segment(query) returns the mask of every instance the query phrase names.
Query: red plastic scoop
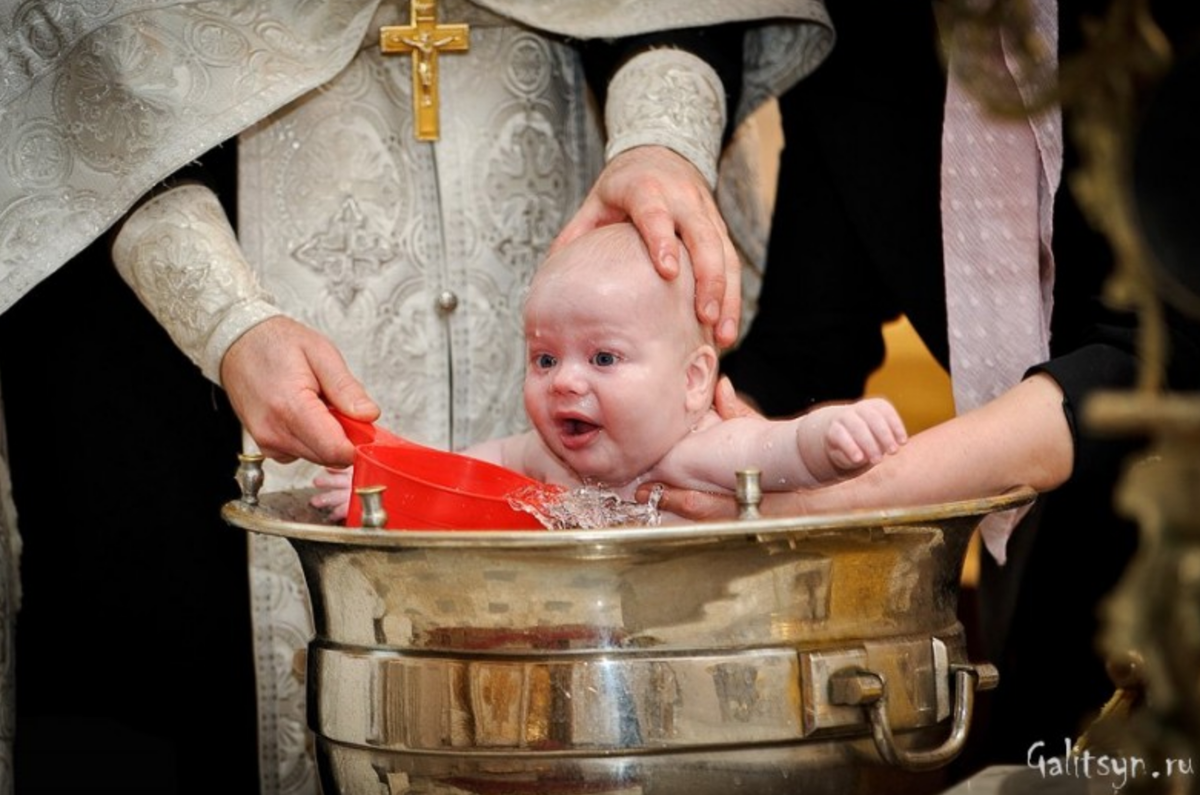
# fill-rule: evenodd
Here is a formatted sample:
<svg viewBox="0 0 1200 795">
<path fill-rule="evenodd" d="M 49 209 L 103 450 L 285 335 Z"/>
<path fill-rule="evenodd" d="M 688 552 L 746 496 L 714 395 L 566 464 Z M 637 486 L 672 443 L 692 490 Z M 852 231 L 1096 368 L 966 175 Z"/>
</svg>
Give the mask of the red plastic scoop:
<svg viewBox="0 0 1200 795">
<path fill-rule="evenodd" d="M 330 409 L 331 414 L 339 421 L 352 444 L 359 446 L 377 443 L 386 444 L 411 445 L 415 444 L 384 429 L 378 428 L 373 424 L 351 418 L 346 416 L 335 409 Z"/>
<path fill-rule="evenodd" d="M 534 516 L 510 505 L 509 496 L 524 490 L 527 498 L 540 492 L 549 498 L 560 490 L 500 466 L 465 456 L 417 444 L 369 424 L 335 413 L 356 448 L 352 485 L 354 489 L 366 486 L 385 486 L 382 501 L 388 517 L 385 527 L 391 529 L 497 530 L 545 528 Z M 346 526 L 359 526 L 361 522 L 361 503 L 356 493 L 351 494 Z"/>
</svg>

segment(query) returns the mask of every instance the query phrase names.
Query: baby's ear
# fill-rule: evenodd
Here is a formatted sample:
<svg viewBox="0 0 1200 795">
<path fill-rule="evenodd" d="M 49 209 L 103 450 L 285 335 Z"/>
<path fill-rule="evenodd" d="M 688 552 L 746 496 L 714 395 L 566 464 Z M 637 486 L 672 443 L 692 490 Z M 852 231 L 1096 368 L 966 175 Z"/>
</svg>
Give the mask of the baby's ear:
<svg viewBox="0 0 1200 795">
<path fill-rule="evenodd" d="M 686 408 L 689 413 L 702 413 L 712 407 L 718 368 L 718 355 L 713 345 L 705 344 L 696 348 L 689 357 L 685 372 L 687 389 Z"/>
</svg>

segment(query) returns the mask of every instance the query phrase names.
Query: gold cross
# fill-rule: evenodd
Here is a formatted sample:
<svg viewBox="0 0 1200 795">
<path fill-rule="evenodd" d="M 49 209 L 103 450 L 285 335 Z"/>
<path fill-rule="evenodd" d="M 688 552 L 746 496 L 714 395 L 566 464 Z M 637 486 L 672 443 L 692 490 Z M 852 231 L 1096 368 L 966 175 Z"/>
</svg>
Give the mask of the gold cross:
<svg viewBox="0 0 1200 795">
<path fill-rule="evenodd" d="M 409 26 L 387 26 L 380 29 L 381 49 L 384 54 L 412 53 L 412 86 L 415 136 L 419 140 L 437 140 L 439 136 L 438 52 L 466 52 L 469 48 L 469 28 L 467 24 L 438 25 L 436 0 L 412 0 Z"/>
<path fill-rule="evenodd" d="M 381 51 L 385 54 L 412 53 L 412 86 L 415 136 L 419 140 L 437 140 L 439 136 L 438 52 L 466 52 L 469 48 L 469 28 L 467 24 L 438 25 L 436 0 L 411 0 L 410 24 L 406 26 L 386 26 L 381 28 Z"/>
</svg>

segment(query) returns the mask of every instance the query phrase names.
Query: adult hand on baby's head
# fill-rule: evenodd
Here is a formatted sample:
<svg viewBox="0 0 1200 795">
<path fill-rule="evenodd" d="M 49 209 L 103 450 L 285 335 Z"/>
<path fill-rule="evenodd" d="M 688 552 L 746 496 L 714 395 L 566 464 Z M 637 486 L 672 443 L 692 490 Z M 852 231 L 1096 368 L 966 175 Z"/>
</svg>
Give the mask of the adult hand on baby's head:
<svg viewBox="0 0 1200 795">
<path fill-rule="evenodd" d="M 736 342 L 741 304 L 741 264 L 713 196 L 703 176 L 688 160 L 664 146 L 639 146 L 617 155 L 604 169 L 575 217 L 565 226 L 551 247 L 552 252 L 592 229 L 629 219 L 639 230 L 658 271 L 667 280 L 678 276 L 681 238 L 691 258 L 695 275 L 697 315 L 704 324 L 714 326 L 716 343 L 724 348 Z"/>
<path fill-rule="evenodd" d="M 330 405 L 352 418 L 374 422 L 380 410 L 352 374 L 335 346 L 323 335 L 285 316 L 276 316 L 256 325 L 234 342 L 221 362 L 221 380 L 236 413 L 265 456 L 284 462 L 301 458 L 321 464 L 343 466 L 353 462 L 354 448 L 338 420 L 330 413 Z"/>
<path fill-rule="evenodd" d="M 331 521 L 341 521 L 347 517 L 352 485 L 353 467 L 341 468 L 328 467 L 313 478 L 313 484 L 316 488 L 325 490 L 310 499 L 310 506 L 320 509 L 326 510 Z"/>
</svg>

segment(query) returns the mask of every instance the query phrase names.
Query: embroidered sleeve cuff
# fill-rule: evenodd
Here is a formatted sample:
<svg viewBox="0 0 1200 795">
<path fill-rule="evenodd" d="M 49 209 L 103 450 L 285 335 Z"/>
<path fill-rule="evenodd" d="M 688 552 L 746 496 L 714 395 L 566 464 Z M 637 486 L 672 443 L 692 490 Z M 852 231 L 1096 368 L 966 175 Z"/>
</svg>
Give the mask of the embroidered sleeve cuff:
<svg viewBox="0 0 1200 795">
<path fill-rule="evenodd" d="M 158 195 L 141 206 L 126 220 L 113 242 L 113 259 L 119 273 L 180 348 L 214 383 L 219 383 L 220 363 L 229 346 L 253 325 L 283 312 L 274 306 L 245 261 L 233 231 L 216 196 L 206 186 L 184 185 Z"/>
<path fill-rule="evenodd" d="M 613 77 L 608 88 L 606 106 L 607 147 L 606 158 L 610 160 L 620 153 L 637 146 L 656 145 L 668 147 L 687 159 L 700 170 L 711 188 L 715 189 L 717 182 L 717 168 L 726 116 L 724 88 L 715 70 L 700 58 L 686 51 L 674 49 L 654 49 L 638 54 L 622 66 Z"/>
<path fill-rule="evenodd" d="M 210 335 L 199 364 L 205 376 L 215 383 L 220 384 L 220 366 L 225 354 L 236 340 L 252 328 L 262 322 L 273 317 L 284 314 L 282 310 L 264 299 L 250 299 L 231 306 Z"/>
</svg>

